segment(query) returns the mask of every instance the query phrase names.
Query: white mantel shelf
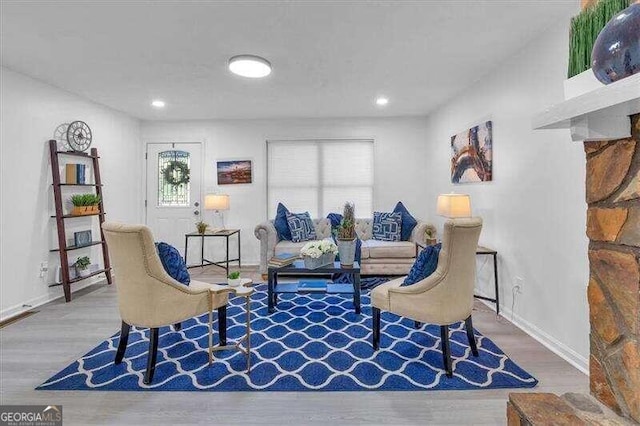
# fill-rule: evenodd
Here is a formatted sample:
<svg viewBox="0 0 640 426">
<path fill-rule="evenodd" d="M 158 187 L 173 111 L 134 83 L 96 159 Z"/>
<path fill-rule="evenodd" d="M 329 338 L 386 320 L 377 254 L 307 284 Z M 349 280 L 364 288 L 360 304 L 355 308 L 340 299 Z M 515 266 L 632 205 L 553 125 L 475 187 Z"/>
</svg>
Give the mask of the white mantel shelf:
<svg viewBox="0 0 640 426">
<path fill-rule="evenodd" d="M 631 135 L 631 126 L 629 116 L 640 113 L 640 73 L 596 89 L 553 106 L 538 114 L 533 119 L 533 129 L 571 129 L 572 140 L 576 141 L 591 140 L 609 140 L 626 138 Z"/>
</svg>

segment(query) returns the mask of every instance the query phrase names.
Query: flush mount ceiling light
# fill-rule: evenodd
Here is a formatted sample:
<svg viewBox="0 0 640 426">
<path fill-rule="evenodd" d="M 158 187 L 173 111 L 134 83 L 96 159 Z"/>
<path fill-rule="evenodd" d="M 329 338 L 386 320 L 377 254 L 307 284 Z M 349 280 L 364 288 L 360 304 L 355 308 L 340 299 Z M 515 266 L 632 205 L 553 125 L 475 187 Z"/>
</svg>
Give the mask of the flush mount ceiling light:
<svg viewBox="0 0 640 426">
<path fill-rule="evenodd" d="M 165 106 L 165 102 L 161 100 L 155 100 L 150 104 L 155 108 L 164 108 Z"/>
<path fill-rule="evenodd" d="M 261 57 L 253 55 L 239 55 L 229 58 L 228 69 L 235 74 L 249 78 L 260 78 L 268 76 L 271 72 L 271 65 L 269 61 Z"/>
<path fill-rule="evenodd" d="M 388 104 L 389 100 L 389 99 L 383 96 L 376 98 L 376 100 L 375 101 L 378 106 L 384 106 Z"/>
</svg>

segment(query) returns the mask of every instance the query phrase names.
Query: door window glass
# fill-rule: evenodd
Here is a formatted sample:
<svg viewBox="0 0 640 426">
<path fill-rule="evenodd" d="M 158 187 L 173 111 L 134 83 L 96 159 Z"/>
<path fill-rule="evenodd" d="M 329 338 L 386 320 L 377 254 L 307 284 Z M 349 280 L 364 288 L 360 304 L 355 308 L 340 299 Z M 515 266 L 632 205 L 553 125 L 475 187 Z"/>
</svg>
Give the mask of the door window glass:
<svg viewBox="0 0 640 426">
<path fill-rule="evenodd" d="M 190 155 L 187 151 L 171 150 L 158 153 L 158 207 L 186 207 L 190 206 Z"/>
</svg>

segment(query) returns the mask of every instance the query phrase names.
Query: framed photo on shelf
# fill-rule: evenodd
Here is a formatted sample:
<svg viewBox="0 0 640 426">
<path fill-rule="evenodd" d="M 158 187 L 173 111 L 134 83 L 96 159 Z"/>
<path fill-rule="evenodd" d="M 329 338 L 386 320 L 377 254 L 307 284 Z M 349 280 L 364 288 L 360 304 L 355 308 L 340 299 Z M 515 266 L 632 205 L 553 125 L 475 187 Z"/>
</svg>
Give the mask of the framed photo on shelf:
<svg viewBox="0 0 640 426">
<path fill-rule="evenodd" d="M 86 246 L 91 244 L 92 242 L 92 231 L 90 230 L 86 230 L 84 231 L 74 232 L 74 245 L 78 247 Z"/>
<path fill-rule="evenodd" d="M 217 161 L 216 165 L 217 177 L 217 181 L 218 185 L 243 184 L 252 184 L 252 160 L 229 160 L 227 161 Z"/>
</svg>

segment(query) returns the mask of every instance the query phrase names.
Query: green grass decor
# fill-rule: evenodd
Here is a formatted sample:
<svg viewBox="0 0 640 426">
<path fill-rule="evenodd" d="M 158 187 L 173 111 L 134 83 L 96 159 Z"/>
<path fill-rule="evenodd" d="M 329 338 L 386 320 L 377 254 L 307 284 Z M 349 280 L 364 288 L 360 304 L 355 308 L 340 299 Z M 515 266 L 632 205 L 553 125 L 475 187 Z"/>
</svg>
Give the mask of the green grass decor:
<svg viewBox="0 0 640 426">
<path fill-rule="evenodd" d="M 74 206 L 89 206 L 98 205 L 101 200 L 100 196 L 93 194 L 88 193 L 86 194 L 75 194 L 71 196 L 71 201 Z"/>
<path fill-rule="evenodd" d="M 630 6 L 633 0 L 599 0 L 597 3 L 585 9 L 571 20 L 569 62 L 568 77 L 570 78 L 590 68 L 591 68 L 591 53 L 596 39 L 599 33 L 614 15 Z"/>
</svg>

